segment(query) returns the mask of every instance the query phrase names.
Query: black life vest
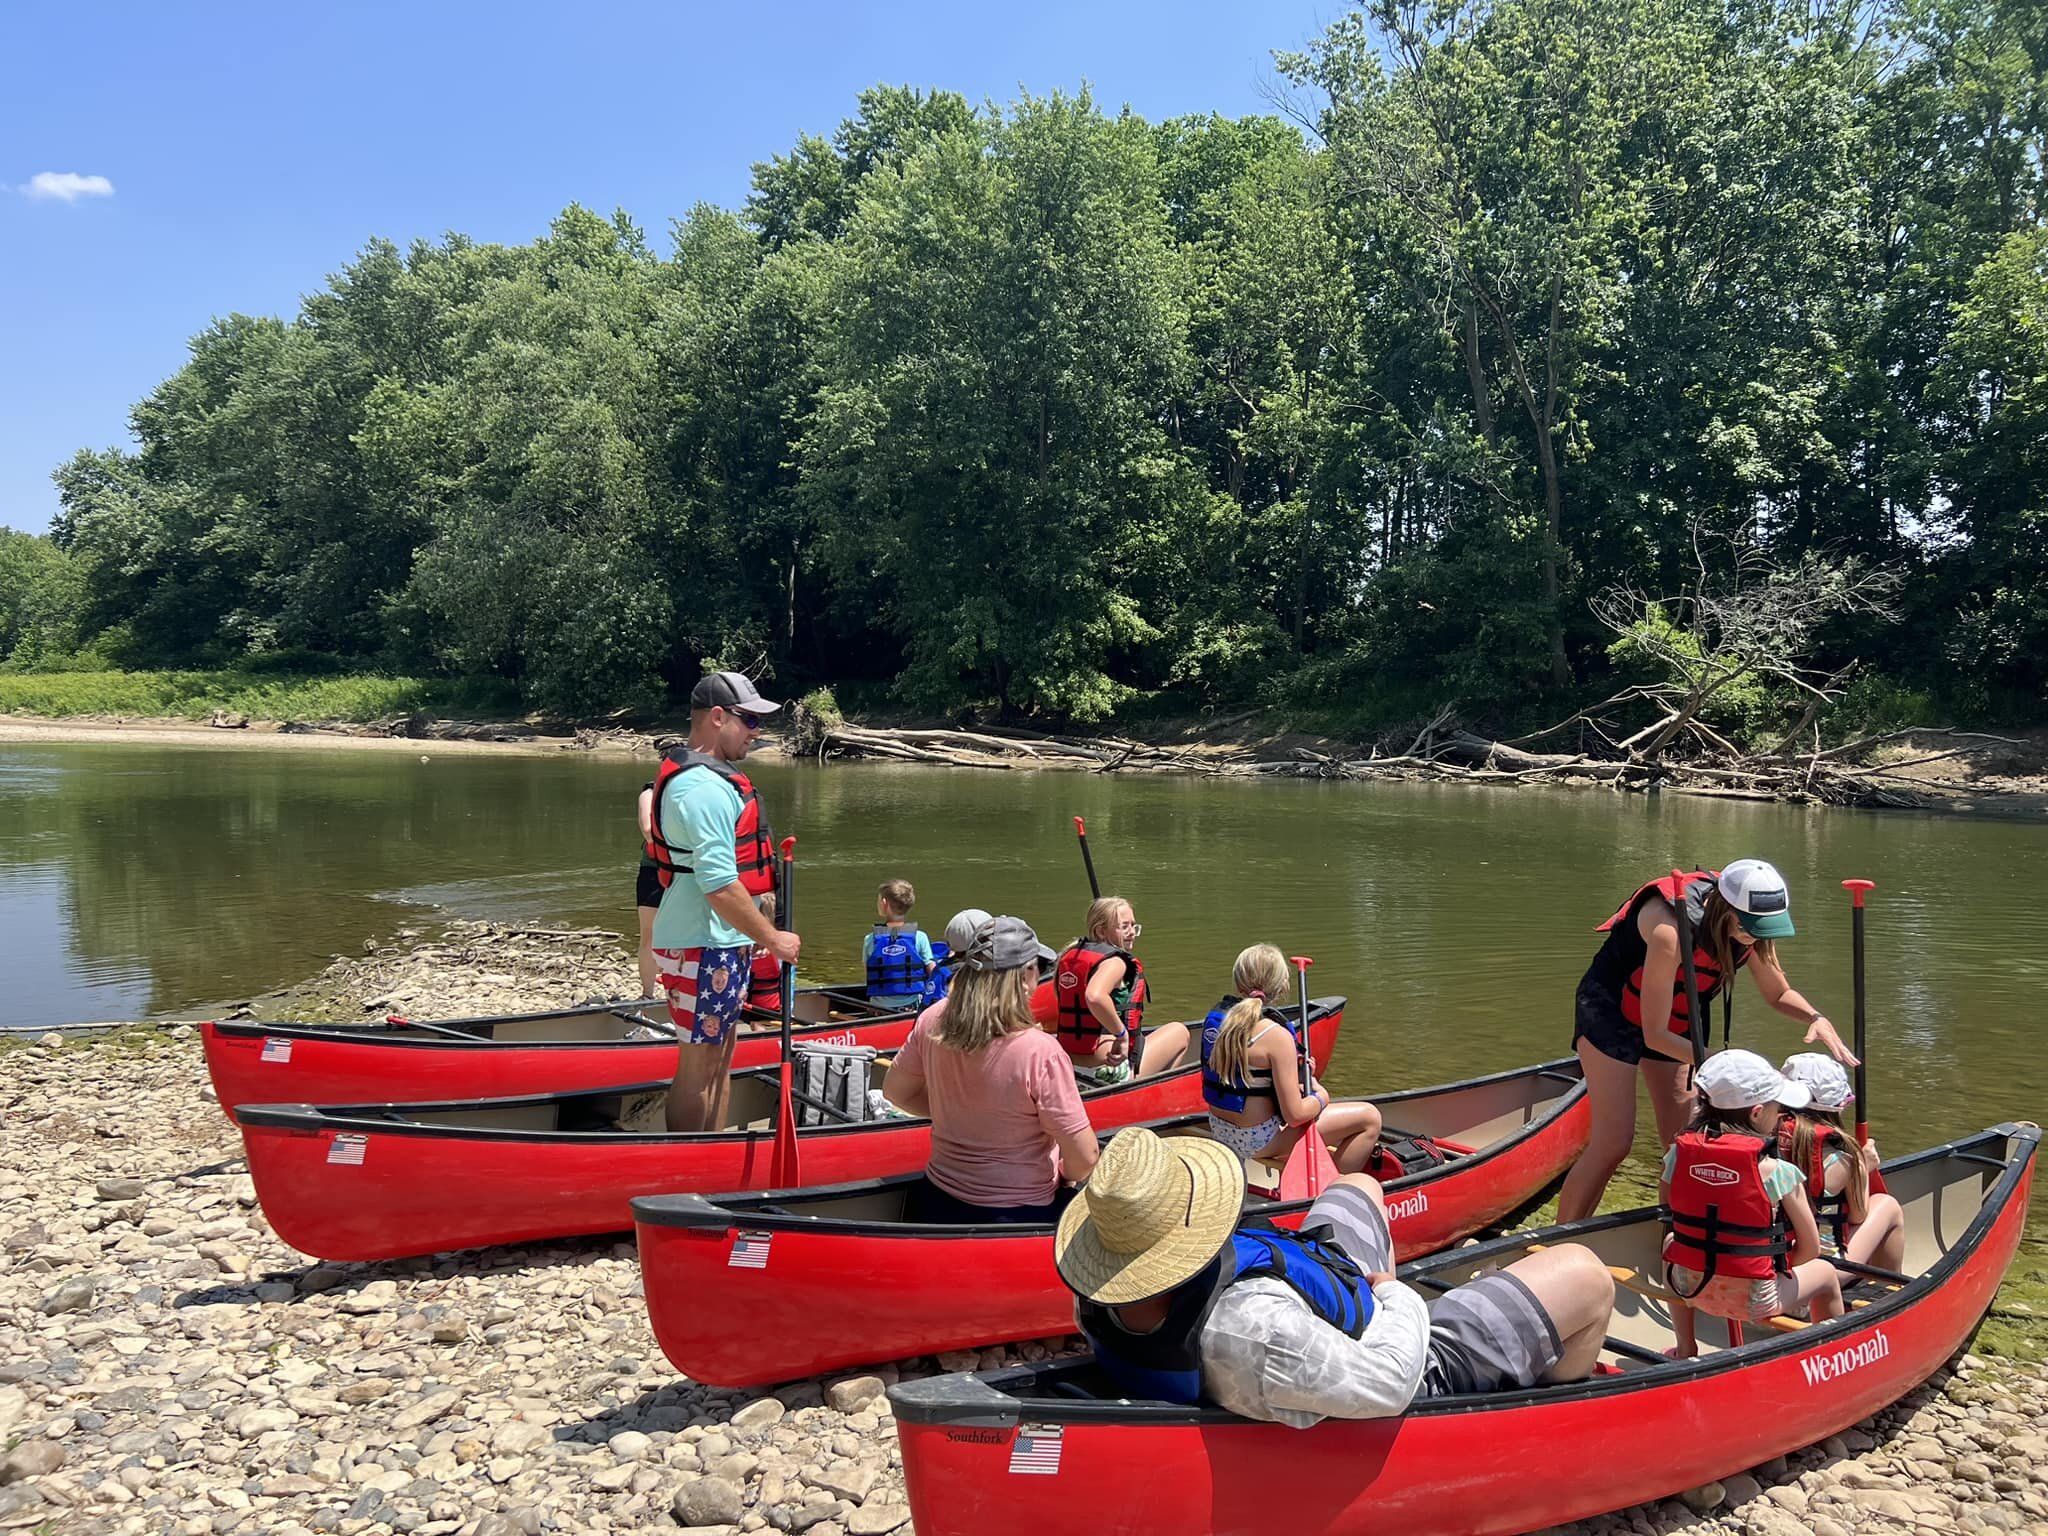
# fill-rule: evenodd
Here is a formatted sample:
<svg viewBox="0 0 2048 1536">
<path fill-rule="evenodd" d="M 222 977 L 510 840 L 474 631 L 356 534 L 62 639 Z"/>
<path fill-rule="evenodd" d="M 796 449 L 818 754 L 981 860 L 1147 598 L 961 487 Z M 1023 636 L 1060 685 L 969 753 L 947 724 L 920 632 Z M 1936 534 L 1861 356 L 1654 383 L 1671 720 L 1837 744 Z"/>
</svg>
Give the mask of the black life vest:
<svg viewBox="0 0 2048 1536">
<path fill-rule="evenodd" d="M 1781 1209 L 1765 1192 L 1760 1164 L 1776 1150 L 1775 1141 L 1737 1131 L 1686 1132 L 1678 1137 L 1667 1212 L 1670 1234 L 1663 1249 L 1666 1266 L 1681 1265 L 1704 1276 L 1691 1294 L 1670 1286 L 1680 1296 L 1695 1294 L 1716 1274 L 1758 1280 L 1786 1270 L 1791 1237 Z"/>
<path fill-rule="evenodd" d="M 916 944 L 917 924 L 906 923 L 893 927 L 885 923 L 876 923 L 866 963 L 866 985 L 869 998 L 923 996 L 927 973 Z"/>
<path fill-rule="evenodd" d="M 1149 993 L 1141 963 L 1129 952 L 1102 941 L 1086 939 L 1077 941 L 1057 957 L 1053 979 L 1056 1014 L 1054 1033 L 1070 1056 L 1091 1056 L 1105 1033 L 1086 1001 L 1087 982 L 1097 966 L 1113 955 L 1123 960 L 1127 968 L 1125 986 L 1117 989 L 1120 993 L 1128 989 L 1128 1000 L 1120 1007 L 1125 1026 L 1133 1035 L 1140 1028 Z"/>
<path fill-rule="evenodd" d="M 1220 1077 L 1212 1066 L 1212 1055 L 1225 1015 L 1241 1000 L 1227 994 L 1206 1016 L 1201 1037 L 1202 1089 L 1204 1100 L 1213 1107 L 1232 1112 L 1243 1112 L 1251 1097 L 1275 1097 L 1271 1071 L 1261 1067 L 1249 1067 L 1240 1081 L 1230 1082 Z M 1262 1020 L 1286 1027 L 1298 1056 L 1301 1043 L 1291 1020 L 1270 1006 L 1262 1008 Z"/>
<path fill-rule="evenodd" d="M 672 752 L 665 755 L 653 784 L 655 797 L 647 855 L 656 868 L 661 886 L 666 890 L 677 873 L 691 873 L 691 865 L 685 862 L 692 850 L 671 846 L 663 836 L 661 825 L 662 800 L 669 783 L 679 774 L 702 767 L 726 780 L 741 795 L 741 808 L 735 823 L 735 859 L 740 883 L 750 895 L 759 896 L 771 892 L 775 886 L 776 860 L 773 835 L 761 811 L 759 800 L 749 778 L 723 759 L 696 751 Z"/>
<path fill-rule="evenodd" d="M 1177 1293 L 1160 1328 L 1141 1334 L 1124 1329 L 1111 1308 L 1082 1299 L 1077 1301 L 1076 1318 L 1100 1365 L 1134 1398 L 1194 1404 L 1202 1397 L 1201 1332 L 1219 1299 L 1232 1283 L 1257 1278 L 1278 1278 L 1292 1289 L 1317 1318 L 1353 1339 L 1361 1337 L 1374 1312 L 1374 1300 L 1361 1268 L 1325 1237 L 1328 1227 L 1288 1233 L 1261 1221 L 1241 1227 L 1215 1261 Z"/>
<path fill-rule="evenodd" d="M 1693 963 L 1702 1007 L 1718 994 L 1724 979 L 1715 955 L 1700 942 L 1705 897 L 1719 879 L 1716 871 L 1695 871 L 1684 876 L 1668 875 L 1639 887 L 1616 912 L 1594 930 L 1608 935 L 1589 972 L 1589 979 L 1598 977 L 1615 996 L 1624 1019 L 1639 1030 L 1642 1026 L 1642 986 L 1647 949 L 1636 923 L 1643 905 L 1654 895 L 1675 909 L 1683 893 L 1694 930 Z M 1669 1032 L 1683 1036 L 1690 1033 L 1684 966 L 1681 961 L 1673 977 L 1674 998 L 1668 1022 Z M 1748 946 L 1736 945 L 1732 968 L 1739 969 L 1748 961 Z"/>
</svg>

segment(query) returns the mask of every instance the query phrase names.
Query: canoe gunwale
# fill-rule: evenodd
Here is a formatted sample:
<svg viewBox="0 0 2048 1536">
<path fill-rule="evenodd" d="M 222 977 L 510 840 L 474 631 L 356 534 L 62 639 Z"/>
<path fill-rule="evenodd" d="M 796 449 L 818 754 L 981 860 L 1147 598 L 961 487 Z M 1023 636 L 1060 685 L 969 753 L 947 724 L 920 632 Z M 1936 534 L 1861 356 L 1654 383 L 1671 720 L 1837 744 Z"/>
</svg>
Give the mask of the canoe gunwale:
<svg viewBox="0 0 2048 1536">
<path fill-rule="evenodd" d="M 395 1112 L 431 1113 L 496 1108 L 508 1109 L 668 1090 L 671 1081 L 660 1079 L 564 1093 L 402 1103 L 319 1105 L 304 1103 L 239 1104 L 233 1114 L 243 1127 L 263 1127 L 314 1134 L 327 1131 L 510 1144 L 640 1145 L 654 1143 L 688 1146 L 745 1143 L 773 1139 L 774 1125 L 710 1132 L 676 1133 L 664 1131 L 572 1130 L 453 1125 L 392 1117 Z M 810 1143 L 821 1138 L 930 1127 L 928 1117 L 889 1118 L 801 1128 L 800 1139 Z M 1169 1076 L 1200 1071 L 1198 1066 L 1184 1065 L 1165 1073 L 1082 1091 L 1082 1104 L 1112 1103 L 1124 1096 L 1154 1090 Z M 1345 996 L 1334 996 L 1312 1000 L 1311 1030 L 1342 1013 L 1349 1004 Z M 733 1078 L 771 1078 L 780 1072 L 779 1063 L 734 1070 Z"/>
<path fill-rule="evenodd" d="M 750 1230 L 818 1232 L 881 1238 L 896 1236 L 919 1239 L 1025 1237 L 1050 1233 L 1052 1223 L 919 1223 L 760 1210 L 763 1205 L 784 1203 L 794 1196 L 807 1203 L 875 1194 L 915 1182 L 922 1174 L 907 1174 L 781 1191 L 709 1196 L 689 1193 L 636 1197 L 632 1203 L 635 1223 L 652 1227 L 717 1231 L 743 1225 Z M 1548 1109 L 1516 1130 L 1464 1155 L 1385 1183 L 1387 1191 L 1403 1194 L 1426 1187 L 1444 1178 L 1470 1174 L 1549 1130 L 1584 1098 L 1588 1090 L 1577 1072 L 1577 1058 L 1560 1059 L 1377 1097 L 1370 1102 L 1382 1107 L 1476 1089 L 1503 1082 L 1547 1076 L 1568 1079 L 1572 1086 L 1552 1100 Z M 1305 1211 L 1312 1201 L 1255 1201 L 1256 1214 L 1271 1217 Z M 1206 1115 L 1195 1113 L 1142 1123 L 1156 1132 L 1204 1123 Z M 1102 1133 L 1105 1140 L 1117 1133 L 1115 1129 Z"/>
<path fill-rule="evenodd" d="M 647 998 L 514 1013 L 413 1020 L 395 1026 L 379 1020 L 360 1024 L 283 1022 L 255 1020 L 206 1020 L 203 1024 L 225 1039 L 256 1040 L 275 1038 L 394 1048 L 518 1050 L 572 1048 L 580 1051 L 644 1047 L 664 1041 L 575 1039 L 500 1040 L 481 1032 L 482 1028 L 543 1018 L 582 1019 L 608 1015 L 669 1030 L 672 1044 L 674 1029 L 662 1000 Z M 849 1027 L 897 1021 L 920 1010 L 909 1008 L 883 1008 L 847 996 L 841 1000 L 866 1010 L 857 1018 L 795 1024 L 793 1034 L 800 1038 L 807 1032 L 842 1031 Z M 803 995 L 838 995 L 852 992 L 852 987 L 801 988 Z M 455 1038 L 470 1029 L 480 1031 L 471 1039 Z"/>
<path fill-rule="evenodd" d="M 1928 1299 L 1975 1258 L 1992 1226 L 1999 1221 L 2035 1159 L 2042 1134 L 2038 1125 L 2008 1122 L 1883 1163 L 1892 1174 L 2002 1140 L 2009 1146 L 2001 1174 L 1985 1192 L 1976 1213 L 1944 1254 L 1912 1282 L 1832 1319 L 1792 1332 L 1767 1332 L 1738 1347 L 1581 1381 L 1502 1392 L 1430 1399 L 1412 1405 L 1401 1417 L 1412 1419 L 1530 1408 L 1617 1396 L 1700 1382 L 1762 1362 L 1796 1354 L 1896 1318 Z M 916 1424 L 1005 1429 L 1026 1421 L 1074 1425 L 1127 1424 L 1137 1427 L 1245 1425 L 1253 1422 L 1221 1410 L 1159 1403 L 1058 1396 L 1017 1397 L 1002 1389 L 1009 1384 L 1060 1378 L 1086 1366 L 1072 1361 L 977 1374 L 958 1373 L 903 1382 L 887 1390 L 897 1419 Z M 1526 1250 L 1533 1234 L 1525 1233 L 1422 1257 L 1402 1266 L 1403 1274 L 1418 1274 Z M 1544 1240 L 1557 1243 L 1654 1219 L 1660 1208 L 1650 1205 L 1541 1230 Z M 1980 1152 L 1970 1161 L 1990 1161 Z"/>
</svg>

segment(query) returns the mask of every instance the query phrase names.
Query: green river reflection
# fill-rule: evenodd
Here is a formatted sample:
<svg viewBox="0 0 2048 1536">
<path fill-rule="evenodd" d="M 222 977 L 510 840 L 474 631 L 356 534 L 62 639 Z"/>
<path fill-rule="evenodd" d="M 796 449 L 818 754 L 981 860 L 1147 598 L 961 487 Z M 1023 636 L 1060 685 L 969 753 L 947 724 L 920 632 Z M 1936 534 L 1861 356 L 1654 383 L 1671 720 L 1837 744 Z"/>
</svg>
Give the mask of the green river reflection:
<svg viewBox="0 0 2048 1536">
<path fill-rule="evenodd" d="M 1055 945 L 1073 936 L 1088 896 L 1070 818 L 1083 813 L 1104 884 L 1135 902 L 1162 1017 L 1200 1011 L 1225 987 L 1235 950 L 1258 937 L 1315 957 L 1314 991 L 1348 993 L 1352 1004 L 1331 1081 L 1351 1092 L 1434 1082 L 1567 1053 L 1573 987 L 1596 944 L 1592 930 L 1636 884 L 1676 864 L 1767 857 L 1791 880 L 1799 936 L 1781 946 L 1789 975 L 1848 1034 L 1852 1015 L 1846 875 L 1878 882 L 1870 917 L 1870 1095 L 1883 1144 L 1896 1151 L 2011 1117 L 2040 1118 L 2047 1086 L 2036 1011 L 2048 965 L 2048 829 L 2036 824 L 1589 792 L 1112 777 L 766 762 L 756 768 L 776 829 L 799 836 L 798 905 L 808 978 L 851 977 L 880 878 L 911 878 L 930 927 L 968 903 L 1024 915 Z M 633 928 L 631 803 L 650 765 L 617 758 L 79 745 L 0 750 L 0 1024 L 19 1027 L 185 1011 L 293 981 L 401 925 L 443 915 Z M 1795 1047 L 1799 1033 L 1740 984 L 1735 1037 L 1777 1060 Z"/>
</svg>

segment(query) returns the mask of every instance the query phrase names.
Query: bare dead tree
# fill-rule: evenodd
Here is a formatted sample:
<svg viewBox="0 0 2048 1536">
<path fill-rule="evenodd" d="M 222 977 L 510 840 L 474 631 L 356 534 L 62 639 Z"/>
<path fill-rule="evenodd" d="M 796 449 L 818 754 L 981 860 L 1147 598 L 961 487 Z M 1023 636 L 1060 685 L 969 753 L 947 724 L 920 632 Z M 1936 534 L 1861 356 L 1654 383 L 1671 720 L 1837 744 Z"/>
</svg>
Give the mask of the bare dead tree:
<svg viewBox="0 0 2048 1536">
<path fill-rule="evenodd" d="M 1830 620 L 1856 612 L 1891 620 L 1899 574 L 1852 559 L 1836 562 L 1814 553 L 1784 564 L 1754 544 L 1734 547 L 1732 560 L 1717 571 L 1700 543 L 1695 544 L 1696 579 L 1688 592 L 1656 596 L 1626 585 L 1610 588 L 1591 601 L 1593 615 L 1618 636 L 1627 650 L 1652 663 L 1664 676 L 1636 692 L 1657 710 L 1656 718 L 1615 742 L 1636 763 L 1655 763 L 1682 733 L 1690 733 L 1734 757 L 1730 744 L 1712 733 L 1708 711 L 1736 685 L 1757 682 L 1782 684 L 1805 698 L 1807 709 L 1776 750 L 1783 751 L 1814 724 L 1819 712 L 1839 696 L 1854 667 L 1828 671 L 1813 666 L 1811 658 L 1817 631 Z"/>
</svg>

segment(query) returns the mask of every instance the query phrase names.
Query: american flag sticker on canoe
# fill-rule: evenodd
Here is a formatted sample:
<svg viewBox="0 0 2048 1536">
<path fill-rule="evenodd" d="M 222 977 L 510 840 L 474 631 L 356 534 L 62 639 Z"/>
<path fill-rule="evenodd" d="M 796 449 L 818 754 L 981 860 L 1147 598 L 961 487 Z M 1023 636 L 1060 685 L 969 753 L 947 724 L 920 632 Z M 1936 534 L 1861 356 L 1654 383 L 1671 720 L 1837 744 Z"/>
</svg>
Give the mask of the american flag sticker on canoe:
<svg viewBox="0 0 2048 1536">
<path fill-rule="evenodd" d="M 767 1264 L 770 1246 L 771 1234 L 765 1231 L 741 1231 L 736 1234 L 728 1261 L 728 1267 L 763 1269 Z"/>
<path fill-rule="evenodd" d="M 1058 1425 L 1026 1424 L 1021 1427 L 1012 1447 L 1008 1471 L 1013 1474 L 1040 1475 L 1056 1475 L 1059 1469 L 1061 1454 L 1063 1427 Z"/>
<path fill-rule="evenodd" d="M 328 1149 L 326 1160 L 328 1164 L 352 1165 L 359 1166 L 365 1162 L 367 1143 L 366 1135 L 350 1133 L 340 1133 L 335 1136 Z"/>
<path fill-rule="evenodd" d="M 265 1063 L 286 1063 L 290 1061 L 292 1053 L 292 1041 L 288 1039 L 266 1038 L 260 1051 L 260 1060 Z"/>
</svg>

